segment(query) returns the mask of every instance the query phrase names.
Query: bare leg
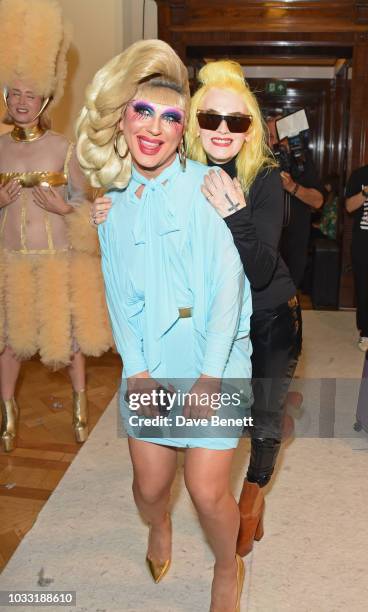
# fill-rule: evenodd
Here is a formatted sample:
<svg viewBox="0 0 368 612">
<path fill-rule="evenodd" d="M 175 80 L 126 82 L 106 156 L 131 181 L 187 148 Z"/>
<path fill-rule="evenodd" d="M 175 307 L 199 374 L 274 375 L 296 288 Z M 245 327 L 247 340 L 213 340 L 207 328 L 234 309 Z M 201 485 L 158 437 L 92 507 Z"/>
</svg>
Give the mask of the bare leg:
<svg viewBox="0 0 368 612">
<path fill-rule="evenodd" d="M 72 361 L 68 368 L 69 375 L 71 380 L 74 391 L 78 392 L 84 390 L 86 385 L 85 366 L 85 358 L 81 351 L 73 353 Z"/>
<path fill-rule="evenodd" d="M 136 504 L 144 520 L 150 524 L 151 528 L 148 556 L 154 559 L 163 561 L 171 557 L 171 538 L 170 521 L 168 515 L 168 509 L 171 487 L 176 471 L 176 448 L 163 446 L 158 444 L 147 442 L 129 437 L 129 448 L 134 471 L 133 493 Z"/>
<path fill-rule="evenodd" d="M 215 556 L 214 577 L 212 587 L 211 612 L 234 612 L 237 598 L 237 567 L 235 558 L 237 537 L 239 528 L 239 509 L 230 489 L 230 472 L 234 449 L 226 450 L 213 450 L 201 448 L 194 448 L 186 450 L 184 474 L 186 485 L 199 515 L 199 519 Z"/>
<path fill-rule="evenodd" d="M 14 396 L 16 384 L 19 374 L 21 366 L 21 361 L 17 359 L 11 347 L 7 346 L 0 356 L 0 372 L 1 394 L 2 400 L 9 400 Z"/>
</svg>

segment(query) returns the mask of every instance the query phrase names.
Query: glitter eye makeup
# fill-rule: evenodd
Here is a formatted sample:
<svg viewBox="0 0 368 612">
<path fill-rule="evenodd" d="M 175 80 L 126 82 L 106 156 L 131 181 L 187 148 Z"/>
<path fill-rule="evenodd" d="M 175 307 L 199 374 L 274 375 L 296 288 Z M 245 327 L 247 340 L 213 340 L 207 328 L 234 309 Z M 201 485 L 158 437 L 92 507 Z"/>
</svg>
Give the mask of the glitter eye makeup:
<svg viewBox="0 0 368 612">
<path fill-rule="evenodd" d="M 133 109 L 135 113 L 139 118 L 144 119 L 150 118 L 154 116 L 155 112 L 154 108 L 146 102 L 142 101 L 137 101 L 132 104 Z"/>
<path fill-rule="evenodd" d="M 167 109 L 160 117 L 169 123 L 173 123 L 181 125 L 183 124 L 183 117 L 184 119 L 183 113 L 176 109 Z"/>
<path fill-rule="evenodd" d="M 145 119 L 150 119 L 154 118 L 159 111 L 159 108 L 156 108 L 148 102 L 139 100 L 140 101 L 135 101 L 131 104 L 135 117 L 140 120 Z M 181 110 L 174 107 L 169 107 L 164 110 L 160 115 L 160 119 L 166 122 L 166 124 L 171 125 L 177 128 L 178 127 L 183 126 L 184 120 L 184 114 Z"/>
</svg>

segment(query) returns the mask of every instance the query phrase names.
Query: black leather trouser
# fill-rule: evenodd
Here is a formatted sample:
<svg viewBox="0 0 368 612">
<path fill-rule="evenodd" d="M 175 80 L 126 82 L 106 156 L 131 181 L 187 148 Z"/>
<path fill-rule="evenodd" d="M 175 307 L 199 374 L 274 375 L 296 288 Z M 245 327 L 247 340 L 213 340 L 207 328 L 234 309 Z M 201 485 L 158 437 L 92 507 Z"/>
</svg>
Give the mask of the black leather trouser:
<svg viewBox="0 0 368 612">
<path fill-rule="evenodd" d="M 300 307 L 294 298 L 274 309 L 268 309 L 254 312 L 251 319 L 251 330 L 250 334 L 253 346 L 252 364 L 253 372 L 252 384 L 254 397 L 254 402 L 252 407 L 253 427 L 249 428 L 251 439 L 251 455 L 247 478 L 251 482 L 256 482 L 262 487 L 271 479 L 281 442 L 284 417 L 284 404 L 290 383 L 295 371 L 302 344 L 302 323 Z"/>
</svg>

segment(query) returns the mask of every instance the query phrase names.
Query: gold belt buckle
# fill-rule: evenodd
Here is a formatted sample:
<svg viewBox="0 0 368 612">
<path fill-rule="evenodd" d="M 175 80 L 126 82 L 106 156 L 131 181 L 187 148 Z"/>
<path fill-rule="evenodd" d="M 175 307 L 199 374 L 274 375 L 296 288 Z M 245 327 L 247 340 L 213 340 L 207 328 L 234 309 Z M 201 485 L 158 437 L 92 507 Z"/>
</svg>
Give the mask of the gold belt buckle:
<svg viewBox="0 0 368 612">
<path fill-rule="evenodd" d="M 178 309 L 179 313 L 179 318 L 188 318 L 192 317 L 192 308 L 190 307 L 183 307 L 185 308 L 180 308 Z"/>
<path fill-rule="evenodd" d="M 298 300 L 297 296 L 294 296 L 288 300 L 288 306 L 291 308 L 298 305 Z"/>
</svg>

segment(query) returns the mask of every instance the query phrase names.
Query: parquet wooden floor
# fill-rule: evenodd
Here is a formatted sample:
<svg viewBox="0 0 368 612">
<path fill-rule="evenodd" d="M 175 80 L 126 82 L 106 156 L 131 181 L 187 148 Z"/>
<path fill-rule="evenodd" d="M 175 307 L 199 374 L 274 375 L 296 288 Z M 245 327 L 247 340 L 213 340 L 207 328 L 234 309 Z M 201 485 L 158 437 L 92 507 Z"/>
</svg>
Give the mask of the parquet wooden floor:
<svg viewBox="0 0 368 612">
<path fill-rule="evenodd" d="M 21 412 L 17 449 L 7 454 L 0 450 L 0 571 L 2 570 L 24 536 L 34 523 L 42 507 L 48 499 L 81 447 L 75 440 L 71 425 L 72 415 L 72 395 L 70 382 L 66 369 L 51 373 L 36 358 L 23 364 L 17 390 L 16 398 Z M 87 358 L 87 387 L 90 430 L 93 428 L 116 392 L 120 377 L 121 366 L 120 357 L 110 351 L 101 358 Z"/>
</svg>

